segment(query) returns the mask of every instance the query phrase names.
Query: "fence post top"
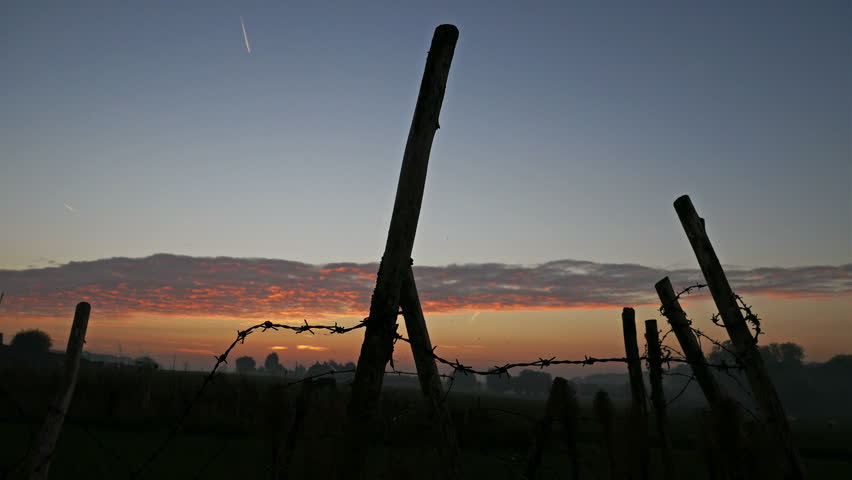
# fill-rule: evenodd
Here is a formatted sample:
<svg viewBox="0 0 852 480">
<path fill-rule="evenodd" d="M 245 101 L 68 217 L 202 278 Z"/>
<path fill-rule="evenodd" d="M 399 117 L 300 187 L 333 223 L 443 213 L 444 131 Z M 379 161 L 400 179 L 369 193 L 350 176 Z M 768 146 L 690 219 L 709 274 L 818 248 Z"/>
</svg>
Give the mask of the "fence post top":
<svg viewBox="0 0 852 480">
<path fill-rule="evenodd" d="M 454 25 L 450 24 L 442 24 L 437 26 L 435 30 L 435 35 L 449 35 L 456 38 L 459 36 L 459 32 L 458 28 Z"/>
<path fill-rule="evenodd" d="M 674 204 L 675 208 L 679 208 L 681 206 L 692 205 L 691 199 L 690 199 L 689 195 L 682 195 L 675 200 Z"/>
</svg>

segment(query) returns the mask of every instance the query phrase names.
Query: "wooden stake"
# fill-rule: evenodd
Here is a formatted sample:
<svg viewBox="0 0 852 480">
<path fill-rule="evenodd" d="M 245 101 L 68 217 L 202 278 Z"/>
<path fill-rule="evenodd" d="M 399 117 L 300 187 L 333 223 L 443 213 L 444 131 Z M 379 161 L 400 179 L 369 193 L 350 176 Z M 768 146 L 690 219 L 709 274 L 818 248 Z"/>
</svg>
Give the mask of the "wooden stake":
<svg viewBox="0 0 852 480">
<path fill-rule="evenodd" d="M 435 421 L 441 433 L 441 442 L 437 447 L 442 457 L 441 466 L 443 477 L 448 479 L 460 477 L 459 464 L 459 448 L 456 434 L 446 402 L 444 390 L 435 360 L 432 354 L 432 346 L 418 294 L 413 272 L 409 269 L 402 283 L 400 302 L 411 347 L 422 391 L 431 407 Z"/>
<path fill-rule="evenodd" d="M 29 463 L 29 480 L 35 480 L 46 479 L 57 442 L 75 389 L 81 356 L 91 309 L 90 304 L 86 302 L 81 302 L 77 304 L 64 359 L 64 370 L 56 396 L 51 404 L 36 442 L 34 450 Z"/>
<path fill-rule="evenodd" d="M 651 391 L 651 399 L 654 407 L 656 424 L 661 446 L 662 458 L 664 469 L 664 479 L 673 480 L 675 477 L 671 443 L 667 428 L 666 401 L 662 380 L 663 373 L 662 362 L 662 353 L 656 319 L 645 320 L 645 336 L 648 349 L 648 357 Z"/>
<path fill-rule="evenodd" d="M 348 414 L 353 417 L 371 418 L 375 412 L 380 394 L 384 370 L 391 357 L 400 300 L 400 288 L 405 274 L 410 269 L 412 252 L 425 184 L 428 162 L 434 135 L 439 126 L 438 121 L 450 66 L 458 36 L 457 27 L 450 25 L 442 25 L 436 28 L 429 53 L 404 155 L 384 254 L 380 265 L 375 289 L 372 296 L 368 321 L 356 371 Z"/>
<path fill-rule="evenodd" d="M 655 287 L 663 307 L 662 313 L 667 319 L 675 335 L 701 389 L 710 406 L 714 411 L 718 411 L 722 393 L 716 378 L 708 367 L 707 362 L 696 337 L 672 287 L 669 277 L 665 277 L 657 283 Z"/>
<path fill-rule="evenodd" d="M 557 421 L 561 422 L 566 439 L 568 443 L 569 454 L 571 458 L 571 479 L 579 479 L 579 460 L 576 449 L 576 427 L 579 407 L 577 402 L 576 393 L 567 380 L 561 377 L 556 377 L 553 381 L 546 405 L 545 414 L 536 426 L 531 450 L 528 456 L 527 467 L 525 477 L 531 480 L 538 477 L 544 450 L 550 439 L 552 424 Z"/>
<path fill-rule="evenodd" d="M 637 334 L 635 322 L 635 312 L 633 308 L 625 307 L 622 313 L 622 319 L 625 349 L 628 362 L 628 370 L 630 382 L 632 402 L 632 416 L 636 424 L 640 453 L 640 475 L 643 480 L 647 480 L 650 475 L 650 452 L 647 440 L 647 416 L 646 397 L 642 373 L 641 363 L 637 341 Z"/>
<path fill-rule="evenodd" d="M 412 263 L 411 257 L 425 185 L 428 163 L 434 136 L 439 126 L 439 115 L 443 100 L 449 71 L 459 33 L 454 25 L 440 25 L 435 29 L 424 72 L 405 150 L 384 253 L 380 264 L 375 288 L 372 296 L 366 330 L 359 357 L 348 408 L 348 416 L 346 461 L 349 465 L 348 476 L 358 478 L 364 474 L 363 467 L 376 425 L 373 421 L 377 412 L 385 368 L 392 355 L 400 304 L 401 285 Z"/>
<path fill-rule="evenodd" d="M 695 254 L 715 303 L 733 345 L 739 361 L 743 364 L 746 376 L 753 392 L 756 403 L 765 422 L 779 442 L 779 457 L 783 459 L 785 466 L 784 479 L 804 479 L 804 470 L 795 446 L 783 406 L 765 367 L 764 362 L 759 353 L 756 342 L 749 329 L 741 310 L 707 234 L 704 219 L 699 217 L 689 197 L 685 195 L 674 201 L 674 207 Z"/>
</svg>

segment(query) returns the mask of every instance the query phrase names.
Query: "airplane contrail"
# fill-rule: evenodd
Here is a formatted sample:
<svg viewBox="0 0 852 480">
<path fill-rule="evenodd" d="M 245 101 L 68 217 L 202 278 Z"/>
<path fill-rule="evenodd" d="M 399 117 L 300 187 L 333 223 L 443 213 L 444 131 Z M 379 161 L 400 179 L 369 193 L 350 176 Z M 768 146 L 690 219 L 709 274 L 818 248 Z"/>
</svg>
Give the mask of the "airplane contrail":
<svg viewBox="0 0 852 480">
<path fill-rule="evenodd" d="M 245 24 L 242 16 L 240 16 L 242 31 L 246 48 L 248 53 L 251 54 L 251 49 L 249 41 L 246 30 Z"/>
<path fill-rule="evenodd" d="M 66 203 L 63 203 L 64 207 L 70 212 L 75 212 L 75 209 Z"/>
</svg>

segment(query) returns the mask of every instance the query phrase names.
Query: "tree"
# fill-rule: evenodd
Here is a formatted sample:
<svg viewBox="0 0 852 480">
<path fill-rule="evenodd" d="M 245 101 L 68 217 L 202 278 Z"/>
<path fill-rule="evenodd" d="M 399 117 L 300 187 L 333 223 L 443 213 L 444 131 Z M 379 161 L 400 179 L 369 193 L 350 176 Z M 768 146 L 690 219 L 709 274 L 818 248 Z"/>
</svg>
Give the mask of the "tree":
<svg viewBox="0 0 852 480">
<path fill-rule="evenodd" d="M 475 374 L 458 371 L 454 371 L 452 375 L 452 381 L 449 383 L 447 388 L 453 391 L 466 392 L 472 392 L 479 391 L 481 387 L 480 383 L 477 380 Z"/>
<path fill-rule="evenodd" d="M 331 371 L 335 371 L 335 368 L 327 362 L 319 363 L 321 362 L 317 362 L 307 369 L 306 374 L 308 377 L 320 375 L 325 374 Z"/>
<path fill-rule="evenodd" d="M 52 345 L 52 338 L 46 333 L 37 329 L 31 329 L 18 332 L 11 341 L 11 347 L 25 353 L 34 354 L 40 354 L 47 353 Z"/>
<path fill-rule="evenodd" d="M 488 391 L 495 393 L 504 393 L 513 390 L 513 379 L 507 374 L 503 374 L 499 375 L 490 375 L 486 377 L 486 387 Z"/>
<path fill-rule="evenodd" d="M 159 365 L 154 359 L 149 356 L 142 356 L 134 360 L 134 364 L 137 368 L 144 369 L 148 369 L 155 370 L 159 369 Z"/>
<path fill-rule="evenodd" d="M 519 393 L 535 395 L 546 395 L 550 388 L 552 382 L 552 378 L 550 374 L 545 372 L 534 370 L 525 369 L 520 372 L 518 376 L 514 380 L 515 390 Z"/>
<path fill-rule="evenodd" d="M 264 372 L 269 375 L 280 375 L 285 373 L 284 367 L 280 364 L 278 354 L 273 352 L 273 353 L 268 354 L 264 362 Z"/>
<path fill-rule="evenodd" d="M 255 360 L 251 357 L 247 356 L 243 356 L 236 359 L 235 363 L 236 367 L 237 373 L 242 374 L 246 374 L 251 373 L 255 371 L 256 364 Z"/>
<path fill-rule="evenodd" d="M 774 343 L 760 347 L 761 354 L 767 362 L 771 362 L 786 367 L 790 367 L 801 366 L 804 359 L 804 349 L 799 345 L 791 342 L 781 343 L 782 344 Z"/>
</svg>

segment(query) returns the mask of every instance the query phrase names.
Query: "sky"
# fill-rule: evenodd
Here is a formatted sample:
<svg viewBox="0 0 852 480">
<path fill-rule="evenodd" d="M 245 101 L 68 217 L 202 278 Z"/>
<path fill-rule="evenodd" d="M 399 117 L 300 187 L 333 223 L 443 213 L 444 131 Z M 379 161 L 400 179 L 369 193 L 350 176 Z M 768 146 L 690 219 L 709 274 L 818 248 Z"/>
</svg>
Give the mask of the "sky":
<svg viewBox="0 0 852 480">
<path fill-rule="evenodd" d="M 460 33 L 433 150 L 413 258 L 433 336 L 482 363 L 550 354 L 568 356 L 618 351 L 620 306 L 641 305 L 639 315 L 654 317 L 653 284 L 668 273 L 680 287 L 699 281 L 696 262 L 671 203 L 689 193 L 737 290 L 775 318 L 766 319 L 769 340 L 802 342 L 810 359 L 850 352 L 852 297 L 852 72 L 850 58 L 852 7 L 846 2 L 687 5 L 682 2 L 431 2 L 424 4 L 321 2 L 204 2 L 116 4 L 5 1 L 0 21 L 0 218 L 4 225 L 0 255 L 0 329 L 10 334 L 26 326 L 41 325 L 62 344 L 75 302 L 86 298 L 94 303 L 88 347 L 168 358 L 177 349 L 198 366 L 229 343 L 235 329 L 261 319 L 355 321 L 366 316 L 370 290 L 384 245 L 403 150 L 432 32 L 438 24 L 453 23 Z M 266 334 L 243 348 L 260 357 L 277 345 L 289 361 L 355 357 L 360 339 Z M 693 307 L 708 319 L 713 308 L 698 296 Z"/>
</svg>

